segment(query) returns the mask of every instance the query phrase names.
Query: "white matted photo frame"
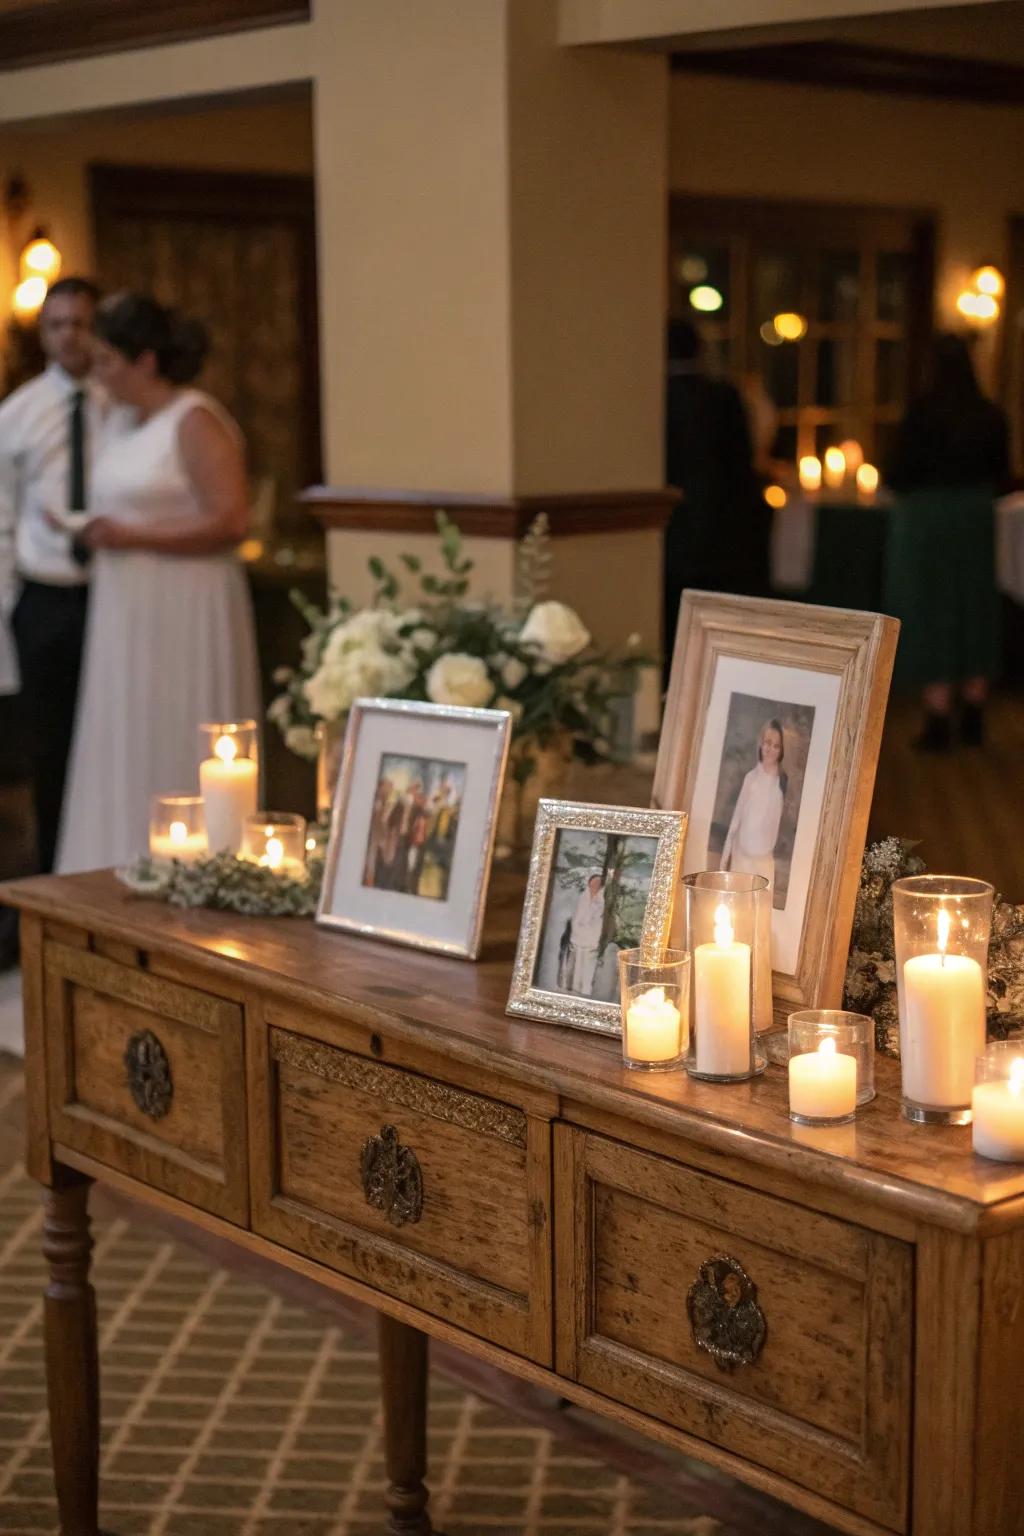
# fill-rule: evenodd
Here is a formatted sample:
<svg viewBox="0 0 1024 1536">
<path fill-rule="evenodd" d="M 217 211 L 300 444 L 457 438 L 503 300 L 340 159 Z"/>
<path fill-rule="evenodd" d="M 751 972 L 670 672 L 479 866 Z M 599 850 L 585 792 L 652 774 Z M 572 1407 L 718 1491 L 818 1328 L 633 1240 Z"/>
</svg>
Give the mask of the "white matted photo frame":
<svg viewBox="0 0 1024 1536">
<path fill-rule="evenodd" d="M 680 875 L 687 821 L 685 813 L 593 805 L 542 798 L 539 803 L 524 908 L 507 1012 L 621 1037 L 617 954 L 621 949 L 640 948 L 658 950 L 667 945 Z"/>
<path fill-rule="evenodd" d="M 478 954 L 500 801 L 511 739 L 511 716 L 507 711 L 463 708 L 400 700 L 359 698 L 351 708 L 343 745 L 317 921 L 326 926 L 473 960 Z"/>
<path fill-rule="evenodd" d="M 770 884 L 774 1024 L 782 1023 L 795 1008 L 840 1007 L 861 864 L 899 626 L 897 621 L 881 614 L 686 590 L 682 600 L 654 784 L 653 805 L 690 813 L 683 873 L 729 868 L 767 876 Z"/>
</svg>

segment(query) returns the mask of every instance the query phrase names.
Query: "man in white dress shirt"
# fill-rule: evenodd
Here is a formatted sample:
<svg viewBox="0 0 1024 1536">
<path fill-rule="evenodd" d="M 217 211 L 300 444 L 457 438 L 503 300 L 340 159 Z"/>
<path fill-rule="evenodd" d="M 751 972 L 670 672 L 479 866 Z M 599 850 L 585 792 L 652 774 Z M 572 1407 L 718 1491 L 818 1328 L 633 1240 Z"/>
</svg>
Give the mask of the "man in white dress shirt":
<svg viewBox="0 0 1024 1536">
<path fill-rule="evenodd" d="M 32 776 L 36 818 L 39 869 L 49 871 L 53 866 L 74 719 L 88 599 L 88 551 L 54 520 L 56 515 L 87 510 L 89 464 L 106 410 L 103 392 L 89 377 L 92 361 L 92 327 L 98 292 L 92 283 L 72 276 L 52 285 L 40 315 L 40 338 L 48 363 L 45 371 L 0 402 L 0 557 L 13 547 L 0 574 L 0 601 L 4 617 L 11 613 L 22 692 L 22 715 Z"/>
</svg>

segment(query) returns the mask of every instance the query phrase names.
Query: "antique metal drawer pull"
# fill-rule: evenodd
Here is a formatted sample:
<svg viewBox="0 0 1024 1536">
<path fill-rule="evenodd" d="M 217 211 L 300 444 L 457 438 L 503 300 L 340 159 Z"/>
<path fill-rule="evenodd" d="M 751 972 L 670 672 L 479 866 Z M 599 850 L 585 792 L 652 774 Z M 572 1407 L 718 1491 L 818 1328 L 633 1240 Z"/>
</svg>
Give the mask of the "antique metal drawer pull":
<svg viewBox="0 0 1024 1536">
<path fill-rule="evenodd" d="M 360 1165 L 363 1190 L 367 1203 L 385 1214 L 389 1222 L 396 1227 L 420 1221 L 423 1210 L 423 1181 L 421 1168 L 413 1149 L 400 1144 L 395 1126 L 384 1125 L 379 1134 L 367 1139 L 362 1148 Z"/>
<path fill-rule="evenodd" d="M 698 1348 L 709 1353 L 721 1369 L 728 1371 L 754 1363 L 764 1346 L 767 1329 L 765 1316 L 757 1303 L 757 1288 L 737 1260 L 723 1254 L 704 1261 L 687 1296 L 687 1310 L 694 1340 Z"/>
<path fill-rule="evenodd" d="M 127 1044 L 123 1058 L 127 1076 L 127 1083 L 133 1100 L 140 1111 L 154 1119 L 160 1119 L 169 1111 L 173 1097 L 173 1084 L 169 1059 L 159 1039 L 150 1029 L 133 1034 Z"/>
</svg>

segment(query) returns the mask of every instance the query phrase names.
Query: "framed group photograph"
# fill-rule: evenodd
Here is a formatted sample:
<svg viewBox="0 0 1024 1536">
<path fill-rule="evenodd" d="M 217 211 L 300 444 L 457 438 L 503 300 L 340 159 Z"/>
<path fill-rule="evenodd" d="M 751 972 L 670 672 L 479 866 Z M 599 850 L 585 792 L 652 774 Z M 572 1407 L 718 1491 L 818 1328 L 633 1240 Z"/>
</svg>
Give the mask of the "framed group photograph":
<svg viewBox="0 0 1024 1536">
<path fill-rule="evenodd" d="M 654 805 L 690 813 L 683 873 L 720 869 L 763 875 L 770 884 L 774 1022 L 798 1008 L 840 1006 L 861 863 L 899 626 L 897 621 L 882 615 L 687 590 L 682 601 L 654 785 Z"/>
<path fill-rule="evenodd" d="M 473 960 L 478 953 L 497 819 L 510 742 L 511 717 L 507 711 L 470 709 L 390 699 L 361 699 L 350 710 L 334 804 L 318 919 L 324 925 Z"/>
<path fill-rule="evenodd" d="M 507 1012 L 619 1036 L 621 1031 L 617 956 L 621 950 L 641 947 L 662 948 L 668 941 L 686 834 L 686 814 L 594 805 L 542 799 L 539 804 L 524 910 Z"/>
</svg>

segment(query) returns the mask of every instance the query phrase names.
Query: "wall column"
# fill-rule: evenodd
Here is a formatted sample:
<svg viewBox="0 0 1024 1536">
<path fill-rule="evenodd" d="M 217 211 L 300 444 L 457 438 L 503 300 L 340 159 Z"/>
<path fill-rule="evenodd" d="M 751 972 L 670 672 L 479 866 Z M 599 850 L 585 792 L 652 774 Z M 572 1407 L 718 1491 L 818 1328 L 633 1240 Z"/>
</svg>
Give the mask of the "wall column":
<svg viewBox="0 0 1024 1536">
<path fill-rule="evenodd" d="M 538 509 L 548 510 L 555 535 L 556 586 L 606 641 L 636 630 L 656 644 L 662 520 L 662 331 L 664 310 L 668 63 L 657 55 L 566 50 L 557 43 L 557 0 L 320 0 L 315 20 L 319 61 L 316 112 L 326 496 L 321 498 L 334 579 L 356 598 L 365 595 L 365 555 L 426 546 L 434 507 L 447 504 L 469 537 L 483 588 L 503 597 L 511 590 L 514 536 Z"/>
</svg>

